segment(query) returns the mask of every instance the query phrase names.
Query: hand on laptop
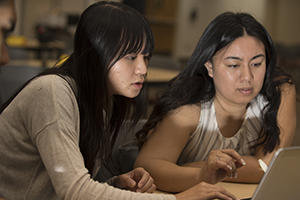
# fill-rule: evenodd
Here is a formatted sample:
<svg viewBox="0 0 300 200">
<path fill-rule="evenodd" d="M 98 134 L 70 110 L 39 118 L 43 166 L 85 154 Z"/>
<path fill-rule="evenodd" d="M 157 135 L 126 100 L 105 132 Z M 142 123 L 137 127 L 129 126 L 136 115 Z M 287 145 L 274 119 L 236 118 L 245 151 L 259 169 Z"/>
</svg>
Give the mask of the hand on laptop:
<svg viewBox="0 0 300 200">
<path fill-rule="evenodd" d="M 241 167 L 246 164 L 239 154 L 234 150 L 232 149 L 222 149 L 224 150 L 219 150 L 211 151 L 201 171 L 201 176 L 204 181 L 213 184 L 223 180 L 228 177 L 232 178 L 236 178 L 237 176 L 237 169 Z"/>
<path fill-rule="evenodd" d="M 175 195 L 177 199 L 178 200 L 206 200 L 213 199 L 232 200 L 237 200 L 237 197 L 236 197 L 231 193 L 222 187 L 215 185 L 213 185 L 203 182 L 200 183 L 190 188 L 189 189 Z"/>
</svg>

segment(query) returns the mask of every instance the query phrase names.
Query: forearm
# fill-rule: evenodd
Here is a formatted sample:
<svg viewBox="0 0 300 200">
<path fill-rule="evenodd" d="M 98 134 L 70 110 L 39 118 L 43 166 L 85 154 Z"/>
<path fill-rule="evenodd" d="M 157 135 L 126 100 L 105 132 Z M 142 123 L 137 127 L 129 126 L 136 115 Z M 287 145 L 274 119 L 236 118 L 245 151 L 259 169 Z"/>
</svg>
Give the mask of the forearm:
<svg viewBox="0 0 300 200">
<path fill-rule="evenodd" d="M 242 156 L 246 163 L 246 165 L 242 167 L 237 170 L 237 178 L 227 178 L 223 181 L 230 182 L 234 182 L 253 183 L 259 183 L 259 182 L 264 174 L 263 170 L 261 168 L 258 163 L 258 159 L 253 156 Z M 197 162 L 188 163 L 184 164 L 184 166 L 202 168 L 205 162 L 206 161 L 195 161 Z"/>
<path fill-rule="evenodd" d="M 135 167 L 143 167 L 147 171 L 148 171 L 153 178 L 158 190 L 177 193 L 185 190 L 201 182 L 199 174 L 200 174 L 200 169 L 191 167 L 182 167 L 170 162 L 162 160 L 154 159 L 149 159 L 142 162 L 136 162 Z"/>
<path fill-rule="evenodd" d="M 205 161 L 194 161 L 196 162 L 186 163 L 181 166 L 190 167 L 202 168 L 205 163 Z"/>
<path fill-rule="evenodd" d="M 261 179 L 264 174 L 264 172 L 260 166 L 256 157 L 252 156 L 242 156 L 246 163 L 246 165 L 242 167 L 237 170 L 237 178 L 231 178 L 233 179 L 227 178 L 223 181 L 232 182 L 251 183 L 259 183 Z"/>
</svg>

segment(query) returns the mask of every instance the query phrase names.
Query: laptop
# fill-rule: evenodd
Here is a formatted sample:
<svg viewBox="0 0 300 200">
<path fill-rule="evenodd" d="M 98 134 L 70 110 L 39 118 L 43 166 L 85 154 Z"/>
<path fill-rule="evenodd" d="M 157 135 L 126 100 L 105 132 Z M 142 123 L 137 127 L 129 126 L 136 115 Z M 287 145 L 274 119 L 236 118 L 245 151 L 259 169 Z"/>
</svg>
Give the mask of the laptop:
<svg viewBox="0 0 300 200">
<path fill-rule="evenodd" d="M 252 198 L 244 199 L 245 200 L 299 200 L 300 198 L 300 146 L 295 146 L 291 147 L 282 148 L 278 149 L 271 161 L 269 166 L 266 172 L 262 178 L 255 191 Z"/>
</svg>

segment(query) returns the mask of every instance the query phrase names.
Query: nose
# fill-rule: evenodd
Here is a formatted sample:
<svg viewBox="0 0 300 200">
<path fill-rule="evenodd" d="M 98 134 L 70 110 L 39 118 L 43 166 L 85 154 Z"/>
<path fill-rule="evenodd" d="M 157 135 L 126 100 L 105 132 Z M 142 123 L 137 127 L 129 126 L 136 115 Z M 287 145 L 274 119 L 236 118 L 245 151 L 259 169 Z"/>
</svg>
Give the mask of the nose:
<svg viewBox="0 0 300 200">
<path fill-rule="evenodd" d="M 0 60 L 0 66 L 7 64 L 9 61 L 9 56 L 6 44 L 4 43 L 5 44 L 1 44 Z"/>
<path fill-rule="evenodd" d="M 242 82 L 244 81 L 248 81 L 248 82 L 253 80 L 253 75 L 251 69 L 252 68 L 248 66 L 244 66 L 243 68 L 242 66 L 240 78 Z"/>
<path fill-rule="evenodd" d="M 146 75 L 147 71 L 147 69 L 148 63 L 146 59 L 142 58 L 140 58 L 137 64 L 137 66 L 135 70 L 135 74 Z"/>
</svg>

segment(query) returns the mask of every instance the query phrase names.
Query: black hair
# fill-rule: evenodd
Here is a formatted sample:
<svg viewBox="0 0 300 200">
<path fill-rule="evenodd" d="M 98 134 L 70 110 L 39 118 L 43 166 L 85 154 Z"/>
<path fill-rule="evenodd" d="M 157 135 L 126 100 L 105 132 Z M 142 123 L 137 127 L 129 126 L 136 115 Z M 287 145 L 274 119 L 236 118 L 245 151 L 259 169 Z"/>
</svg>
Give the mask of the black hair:
<svg viewBox="0 0 300 200">
<path fill-rule="evenodd" d="M 141 130 L 136 135 L 139 140 L 140 146 L 145 142 L 148 132 L 155 127 L 158 122 L 163 119 L 168 112 L 181 106 L 210 101 L 215 96 L 215 89 L 213 79 L 208 75 L 208 71 L 204 65 L 207 61 L 211 61 L 212 58 L 217 52 L 231 44 L 234 40 L 245 35 L 253 36 L 258 39 L 264 44 L 266 55 L 266 71 L 263 86 L 260 93 L 266 99 L 267 103 L 262 113 L 263 128 L 260 134 L 260 138 L 264 139 L 259 143 L 252 146 L 254 147 L 264 143 L 264 153 L 271 152 L 279 142 L 279 135 L 280 131 L 277 122 L 277 114 L 281 99 L 281 92 L 279 86 L 283 83 L 288 83 L 293 84 L 289 75 L 285 74 L 276 67 L 277 55 L 275 47 L 271 38 L 266 29 L 255 19 L 249 13 L 239 13 L 225 12 L 214 19 L 205 30 L 186 66 L 175 78 L 170 81 L 168 87 L 162 96 L 155 105 L 151 114 L 147 122 Z"/>
</svg>

